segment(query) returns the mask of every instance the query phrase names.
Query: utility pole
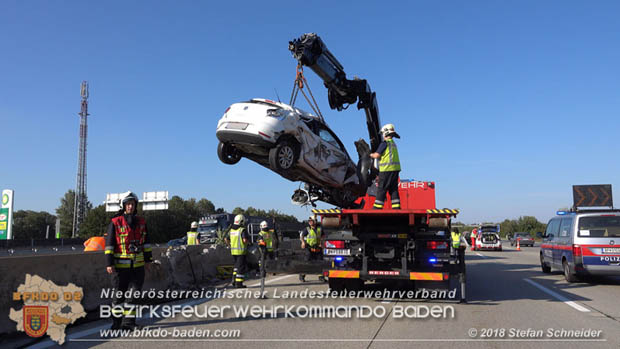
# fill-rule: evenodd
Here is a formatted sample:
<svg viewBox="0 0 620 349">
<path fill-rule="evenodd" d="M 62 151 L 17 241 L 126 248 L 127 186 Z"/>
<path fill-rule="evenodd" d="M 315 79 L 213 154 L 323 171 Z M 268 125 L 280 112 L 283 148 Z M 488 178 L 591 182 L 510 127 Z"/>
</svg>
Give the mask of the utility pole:
<svg viewBox="0 0 620 349">
<path fill-rule="evenodd" d="M 78 163 L 77 182 L 75 194 L 73 224 L 72 235 L 73 239 L 79 235 L 79 229 L 86 216 L 87 204 L 86 180 L 87 130 L 88 102 L 89 93 L 87 81 L 83 81 L 81 85 L 81 110 L 79 114 L 80 118 L 79 143 L 78 158 Z"/>
</svg>

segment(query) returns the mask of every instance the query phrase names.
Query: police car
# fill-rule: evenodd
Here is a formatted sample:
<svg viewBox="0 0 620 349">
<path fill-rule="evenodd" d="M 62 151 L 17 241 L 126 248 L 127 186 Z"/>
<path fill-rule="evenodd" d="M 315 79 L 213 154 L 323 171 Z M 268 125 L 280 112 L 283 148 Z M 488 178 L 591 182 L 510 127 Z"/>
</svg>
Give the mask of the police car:
<svg viewBox="0 0 620 349">
<path fill-rule="evenodd" d="M 542 245 L 541 243 L 540 258 L 541 268 L 544 273 L 550 273 L 552 269 L 558 269 L 564 272 L 565 279 L 569 282 L 574 282 L 585 276 L 620 276 L 620 210 L 616 209 L 600 210 L 591 210 L 558 211 L 557 216 L 549 220 Z"/>
</svg>

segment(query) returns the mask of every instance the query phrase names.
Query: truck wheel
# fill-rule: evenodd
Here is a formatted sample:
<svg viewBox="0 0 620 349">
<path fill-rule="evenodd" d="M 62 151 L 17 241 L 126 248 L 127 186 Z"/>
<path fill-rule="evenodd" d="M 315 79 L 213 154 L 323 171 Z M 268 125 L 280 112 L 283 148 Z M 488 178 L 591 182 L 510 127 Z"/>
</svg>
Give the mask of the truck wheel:
<svg viewBox="0 0 620 349">
<path fill-rule="evenodd" d="M 564 259 L 563 266 L 564 274 L 566 281 L 570 283 L 579 281 L 576 275 L 570 272 L 570 268 L 568 262 L 565 260 Z"/>
<path fill-rule="evenodd" d="M 238 151 L 235 147 L 228 143 L 219 142 L 217 152 L 219 159 L 224 163 L 229 165 L 233 165 L 239 162 L 241 158 L 241 156 Z"/>
<path fill-rule="evenodd" d="M 551 267 L 546 265 L 544 262 L 544 259 L 542 254 L 540 254 L 540 260 L 541 268 L 543 273 L 551 273 Z"/>
<path fill-rule="evenodd" d="M 296 163 L 298 159 L 299 151 L 297 145 L 291 141 L 284 139 L 286 140 L 279 141 L 277 145 L 269 151 L 269 163 L 272 170 L 277 171 L 285 171 L 291 169 Z"/>
</svg>

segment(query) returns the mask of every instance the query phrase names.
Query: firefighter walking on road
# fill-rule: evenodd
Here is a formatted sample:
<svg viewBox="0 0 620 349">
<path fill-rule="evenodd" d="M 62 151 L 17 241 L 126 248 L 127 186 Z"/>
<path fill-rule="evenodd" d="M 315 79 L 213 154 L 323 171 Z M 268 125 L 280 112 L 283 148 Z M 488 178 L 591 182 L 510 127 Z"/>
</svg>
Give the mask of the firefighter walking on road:
<svg viewBox="0 0 620 349">
<path fill-rule="evenodd" d="M 113 320 L 112 329 L 132 329 L 136 327 L 136 316 L 133 297 L 125 298 L 125 292 L 131 288 L 131 294 L 142 289 L 145 275 L 145 265 L 149 265 L 152 260 L 152 251 L 144 218 L 136 215 L 137 211 L 138 197 L 130 191 L 123 195 L 120 201 L 121 210 L 112 218 L 107 231 L 105 253 L 107 260 L 107 266 L 106 271 L 114 277 L 113 285 L 118 292 L 112 303 L 113 307 Z"/>
<path fill-rule="evenodd" d="M 300 235 L 301 245 L 302 249 L 306 250 L 306 261 L 311 261 L 322 260 L 322 253 L 320 245 L 321 243 L 321 227 L 317 226 L 314 216 L 310 216 L 308 219 L 308 227 L 302 231 Z M 305 283 L 305 274 L 299 274 L 299 280 Z M 319 275 L 319 280 L 324 281 L 323 275 Z"/>
<path fill-rule="evenodd" d="M 244 282 L 247 270 L 247 263 L 246 258 L 247 252 L 247 248 L 249 244 L 250 238 L 245 228 L 245 217 L 240 214 L 235 216 L 234 221 L 229 234 L 229 239 L 226 240 L 230 245 L 231 254 L 234 260 L 233 279 L 233 287 L 238 288 L 245 288 Z"/>
<path fill-rule="evenodd" d="M 187 232 L 187 245 L 197 245 L 198 243 L 198 231 L 197 233 L 198 223 L 195 221 L 191 223 L 190 227 L 190 231 Z"/>
<path fill-rule="evenodd" d="M 391 204 L 392 209 L 401 209 L 398 186 L 399 173 L 401 169 L 400 164 L 398 150 L 392 137 L 401 138 L 396 132 L 393 124 L 386 124 L 381 130 L 384 140 L 379 146 L 375 152 L 370 154 L 370 158 L 379 159 L 378 190 L 373 207 L 375 209 L 383 209 L 386 197 L 386 193 L 390 192 Z"/>
</svg>

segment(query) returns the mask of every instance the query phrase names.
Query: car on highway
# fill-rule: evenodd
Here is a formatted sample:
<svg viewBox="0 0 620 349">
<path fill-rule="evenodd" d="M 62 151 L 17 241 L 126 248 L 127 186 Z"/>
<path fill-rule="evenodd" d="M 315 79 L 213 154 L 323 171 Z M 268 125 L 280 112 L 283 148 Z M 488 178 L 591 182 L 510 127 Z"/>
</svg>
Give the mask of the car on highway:
<svg viewBox="0 0 620 349">
<path fill-rule="evenodd" d="M 366 179 L 362 177 L 343 144 L 328 126 L 323 119 L 300 109 L 283 103 L 265 99 L 257 98 L 244 102 L 232 104 L 218 122 L 216 133 L 219 142 L 217 152 L 219 158 L 223 163 L 232 165 L 238 163 L 243 156 L 267 168 L 292 181 L 302 181 L 312 185 L 308 192 L 318 192 L 321 200 L 340 206 L 344 203 L 349 203 L 366 192 Z"/>
<path fill-rule="evenodd" d="M 186 236 L 182 238 L 173 239 L 169 241 L 168 241 L 167 245 L 170 246 L 178 246 L 187 245 L 187 238 Z"/>
<path fill-rule="evenodd" d="M 489 232 L 482 232 L 477 235 L 474 248 L 476 250 L 489 250 L 502 251 L 502 246 L 500 237 L 497 233 Z"/>
<path fill-rule="evenodd" d="M 511 247 L 512 246 L 516 246 L 518 242 L 520 247 L 523 246 L 528 246 L 533 247 L 535 243 L 535 241 L 533 237 L 528 233 L 522 232 L 517 232 L 509 239 Z"/>
<path fill-rule="evenodd" d="M 566 281 L 575 282 L 587 276 L 620 276 L 620 210 L 616 209 L 608 210 L 589 210 L 561 211 L 548 222 L 545 233 L 540 235 L 545 239 L 541 242 L 540 257 L 541 270 L 545 273 L 549 273 L 554 269 L 563 271 Z"/>
</svg>

